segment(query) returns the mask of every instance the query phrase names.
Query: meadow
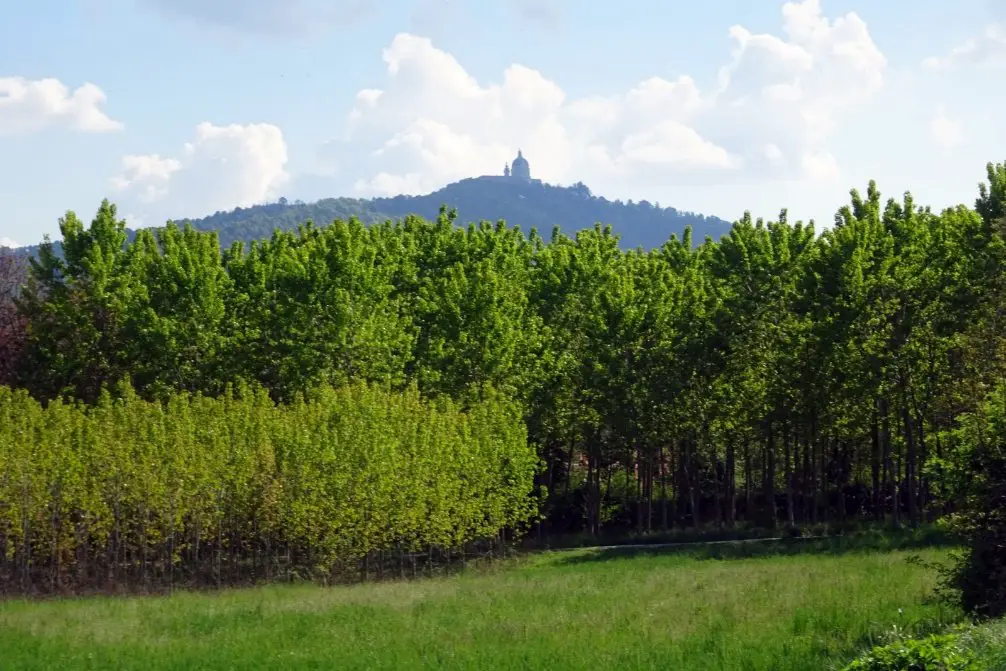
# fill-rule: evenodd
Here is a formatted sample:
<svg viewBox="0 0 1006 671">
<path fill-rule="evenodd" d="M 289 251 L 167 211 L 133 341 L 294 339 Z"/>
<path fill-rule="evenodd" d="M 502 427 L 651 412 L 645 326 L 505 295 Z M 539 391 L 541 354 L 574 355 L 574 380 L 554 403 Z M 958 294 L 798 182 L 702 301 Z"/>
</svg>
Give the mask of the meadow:
<svg viewBox="0 0 1006 671">
<path fill-rule="evenodd" d="M 0 647 L 4 670 L 45 668 L 166 670 L 171 669 L 606 669 L 747 670 L 840 668 L 866 647 L 885 642 L 895 630 L 926 634 L 961 619 L 958 612 L 931 599 L 937 576 L 926 563 L 945 561 L 948 547 L 894 547 L 837 540 L 716 545 L 686 548 L 571 550 L 536 553 L 440 578 L 325 588 L 311 585 L 280 585 L 213 592 L 179 592 L 168 596 L 104 597 L 0 602 Z"/>
</svg>

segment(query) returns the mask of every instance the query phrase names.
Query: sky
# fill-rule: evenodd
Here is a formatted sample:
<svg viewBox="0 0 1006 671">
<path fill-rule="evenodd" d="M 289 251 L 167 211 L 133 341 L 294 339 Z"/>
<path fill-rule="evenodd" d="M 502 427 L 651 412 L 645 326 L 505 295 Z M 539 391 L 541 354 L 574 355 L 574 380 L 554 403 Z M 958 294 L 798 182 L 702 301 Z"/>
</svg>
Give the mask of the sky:
<svg viewBox="0 0 1006 671">
<path fill-rule="evenodd" d="M 828 226 L 853 187 L 863 190 L 872 178 L 887 197 L 911 191 L 918 202 L 938 208 L 973 202 L 987 163 L 1006 160 L 1006 97 L 1001 92 L 1006 66 L 1006 2 L 997 0 L 709 0 L 705 2 L 554 0 L 0 0 L 0 245 L 33 244 L 47 234 L 59 239 L 58 219 L 69 209 L 88 221 L 106 196 L 131 226 L 144 226 L 277 200 L 427 193 L 463 177 L 499 173 L 521 148 L 534 177 L 556 185 L 582 182 L 607 199 L 643 200 L 734 220 L 745 212 L 772 219 L 785 207 L 790 217 Z"/>
</svg>

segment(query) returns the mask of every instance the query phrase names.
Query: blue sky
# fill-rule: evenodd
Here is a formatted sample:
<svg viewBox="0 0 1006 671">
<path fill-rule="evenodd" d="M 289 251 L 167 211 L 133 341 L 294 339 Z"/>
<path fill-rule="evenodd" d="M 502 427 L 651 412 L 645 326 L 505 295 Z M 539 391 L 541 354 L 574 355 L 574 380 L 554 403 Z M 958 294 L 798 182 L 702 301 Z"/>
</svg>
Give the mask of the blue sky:
<svg viewBox="0 0 1006 671">
<path fill-rule="evenodd" d="M 134 226 L 277 199 L 424 193 L 466 176 L 499 172 L 521 147 L 536 178 L 564 184 L 582 181 L 607 198 L 644 199 L 735 220 L 745 209 L 770 218 L 787 206 L 792 216 L 828 224 L 850 189 L 874 177 L 888 196 L 911 189 L 918 201 L 938 207 L 973 200 L 986 162 L 1006 160 L 1006 97 L 999 92 L 1006 69 L 1006 3 L 983 0 L 712 0 L 702 3 L 632 0 L 615 3 L 562 0 L 386 0 L 37 0 L 0 6 L 0 239 L 26 244 L 58 233 L 58 218 L 69 208 L 88 220 L 103 197 L 110 197 Z"/>
</svg>

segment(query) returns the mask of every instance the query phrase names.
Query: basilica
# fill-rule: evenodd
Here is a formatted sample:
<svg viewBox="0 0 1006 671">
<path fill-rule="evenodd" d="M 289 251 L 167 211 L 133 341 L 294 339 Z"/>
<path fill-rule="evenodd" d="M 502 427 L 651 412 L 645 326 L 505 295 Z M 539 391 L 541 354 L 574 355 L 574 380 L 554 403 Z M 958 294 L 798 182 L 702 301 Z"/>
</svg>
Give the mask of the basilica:
<svg viewBox="0 0 1006 671">
<path fill-rule="evenodd" d="M 513 161 L 511 166 L 505 165 L 504 170 L 504 176 L 509 177 L 515 180 L 519 180 L 527 182 L 531 181 L 529 162 L 524 158 L 519 148 L 517 157 Z"/>
<path fill-rule="evenodd" d="M 517 157 L 509 164 L 505 164 L 502 176 L 496 175 L 488 175 L 477 178 L 482 180 L 503 181 L 518 183 L 535 184 L 541 184 L 541 180 L 537 179 L 532 179 L 529 164 L 526 158 L 524 158 L 521 150 L 518 150 Z"/>
</svg>

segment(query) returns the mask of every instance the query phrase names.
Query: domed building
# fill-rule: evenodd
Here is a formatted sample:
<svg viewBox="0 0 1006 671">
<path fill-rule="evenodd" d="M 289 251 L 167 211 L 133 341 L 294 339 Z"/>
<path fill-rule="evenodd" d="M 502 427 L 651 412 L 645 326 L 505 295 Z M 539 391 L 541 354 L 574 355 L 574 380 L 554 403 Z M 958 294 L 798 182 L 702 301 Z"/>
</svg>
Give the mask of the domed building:
<svg viewBox="0 0 1006 671">
<path fill-rule="evenodd" d="M 524 158 L 520 149 L 519 148 L 518 154 L 512 163 L 510 169 L 510 174 L 512 178 L 528 182 L 531 181 L 530 169 L 528 161 Z"/>
<path fill-rule="evenodd" d="M 521 150 L 518 150 L 517 157 L 509 164 L 505 164 L 502 176 L 496 175 L 484 175 L 475 179 L 490 181 L 495 181 L 514 182 L 540 185 L 542 180 L 532 179 L 529 164 L 527 160 L 523 155 Z"/>
</svg>

